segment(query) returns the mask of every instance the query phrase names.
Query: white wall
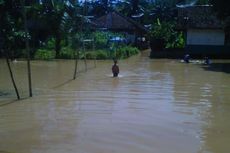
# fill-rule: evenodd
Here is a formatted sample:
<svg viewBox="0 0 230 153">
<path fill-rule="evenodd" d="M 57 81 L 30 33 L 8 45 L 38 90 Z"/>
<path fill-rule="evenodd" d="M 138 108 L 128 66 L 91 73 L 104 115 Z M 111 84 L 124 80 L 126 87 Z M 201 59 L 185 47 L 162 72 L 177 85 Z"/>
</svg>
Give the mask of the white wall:
<svg viewBox="0 0 230 153">
<path fill-rule="evenodd" d="M 225 39 L 225 34 L 223 30 L 212 30 L 196 29 L 189 29 L 187 32 L 187 45 L 224 45 Z"/>
</svg>

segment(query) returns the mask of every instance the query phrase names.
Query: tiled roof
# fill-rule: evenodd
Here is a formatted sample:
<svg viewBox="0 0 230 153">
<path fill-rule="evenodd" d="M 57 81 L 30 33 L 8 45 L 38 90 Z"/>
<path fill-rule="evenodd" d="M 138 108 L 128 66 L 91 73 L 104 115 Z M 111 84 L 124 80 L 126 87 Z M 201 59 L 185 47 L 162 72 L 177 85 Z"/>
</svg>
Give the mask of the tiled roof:
<svg viewBox="0 0 230 153">
<path fill-rule="evenodd" d="M 109 30 L 131 30 L 146 31 L 146 28 L 137 23 L 133 20 L 129 18 L 124 16 L 121 14 L 117 12 L 113 11 L 114 12 L 109 12 L 109 13 L 99 18 L 94 21 L 100 28 L 105 28 Z"/>
<path fill-rule="evenodd" d="M 208 29 L 222 29 L 223 27 L 223 25 L 221 21 L 220 21 L 212 10 L 212 6 L 208 6 L 206 5 L 204 6 L 191 6 L 182 8 L 178 8 L 178 21 L 179 27 L 184 28 L 191 28 Z"/>
</svg>

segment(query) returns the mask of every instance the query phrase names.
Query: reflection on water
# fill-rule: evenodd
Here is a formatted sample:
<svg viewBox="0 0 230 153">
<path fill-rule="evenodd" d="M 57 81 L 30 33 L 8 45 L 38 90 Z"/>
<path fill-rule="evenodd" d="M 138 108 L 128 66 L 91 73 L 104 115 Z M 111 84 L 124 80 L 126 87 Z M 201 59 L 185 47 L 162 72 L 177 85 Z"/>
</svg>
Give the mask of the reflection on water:
<svg viewBox="0 0 230 153">
<path fill-rule="evenodd" d="M 230 139 L 230 124 L 229 120 L 230 112 L 230 79 L 229 74 L 225 67 L 224 71 L 208 68 L 204 68 L 199 64 L 185 64 L 181 63 L 176 60 L 156 59 L 149 59 L 146 55 L 141 55 L 125 60 L 119 61 L 119 65 L 121 73 L 118 78 L 113 78 L 111 72 L 112 61 L 98 61 L 96 69 L 91 69 L 84 73 L 78 73 L 77 80 L 71 80 L 74 68 L 74 61 L 67 61 L 63 60 L 55 61 L 32 61 L 32 77 L 34 93 L 34 97 L 25 99 L 19 102 L 15 101 L 16 97 L 10 80 L 8 71 L 4 60 L 0 60 L 0 152 L 19 153 L 61 153 L 65 152 L 72 153 L 182 153 L 228 153 L 230 149 L 229 143 Z M 26 63 L 22 61 L 12 64 L 13 69 L 20 94 L 24 97 L 28 96 L 26 73 Z M 80 69 L 84 71 L 84 64 L 82 61 Z M 212 61 L 215 63 L 222 63 L 222 61 Z M 94 64 L 88 62 L 89 66 Z M 223 61 L 228 64 L 230 61 Z"/>
</svg>

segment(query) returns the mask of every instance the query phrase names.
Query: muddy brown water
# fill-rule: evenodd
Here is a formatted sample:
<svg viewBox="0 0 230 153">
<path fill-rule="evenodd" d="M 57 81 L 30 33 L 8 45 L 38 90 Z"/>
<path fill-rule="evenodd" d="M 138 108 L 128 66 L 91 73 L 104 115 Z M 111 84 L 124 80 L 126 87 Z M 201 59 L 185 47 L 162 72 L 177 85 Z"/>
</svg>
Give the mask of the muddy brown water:
<svg viewBox="0 0 230 153">
<path fill-rule="evenodd" d="M 120 77 L 112 79 L 111 68 L 113 61 L 98 61 L 95 69 L 92 61 L 88 61 L 89 70 L 85 73 L 83 60 L 79 63 L 80 71 L 76 80 L 71 80 L 73 73 L 74 61 L 69 60 L 47 61 L 32 61 L 32 67 L 33 97 L 28 99 L 26 62 L 20 61 L 11 64 L 15 75 L 20 94 L 24 99 L 20 101 L 15 101 L 16 97 L 9 77 L 9 73 L 4 60 L 0 60 L 0 153 L 230 153 L 230 85 L 229 60 L 215 60 L 210 68 L 199 64 L 187 64 L 181 63 L 177 60 L 165 59 L 149 59 L 146 53 L 124 60 L 119 61 L 120 71 Z"/>
</svg>

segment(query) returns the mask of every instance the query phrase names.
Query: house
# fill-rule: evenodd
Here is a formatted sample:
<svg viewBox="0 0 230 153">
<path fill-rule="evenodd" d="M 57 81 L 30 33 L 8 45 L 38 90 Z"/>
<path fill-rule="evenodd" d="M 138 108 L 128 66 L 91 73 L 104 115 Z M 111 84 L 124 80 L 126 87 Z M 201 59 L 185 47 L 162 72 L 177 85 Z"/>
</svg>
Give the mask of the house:
<svg viewBox="0 0 230 153">
<path fill-rule="evenodd" d="M 222 21 L 218 20 L 215 14 L 212 10 L 212 6 L 208 5 L 203 5 L 199 6 L 193 5 L 195 6 L 179 7 L 178 8 L 178 27 L 179 29 L 184 31 L 185 32 L 186 40 L 186 51 L 192 54 L 198 54 L 202 55 L 213 54 L 221 50 L 224 50 L 225 40 L 225 30 L 224 32 Z"/>
<path fill-rule="evenodd" d="M 98 28 L 101 29 L 105 29 L 112 32 L 118 32 L 124 34 L 126 38 L 129 43 L 135 44 L 140 47 L 142 45 L 147 43 L 145 39 L 145 35 L 147 34 L 147 29 L 143 26 L 131 19 L 115 11 L 110 11 L 112 12 L 109 12 L 105 15 L 98 18 L 99 19 L 94 20 L 94 23 L 97 24 Z"/>
</svg>

